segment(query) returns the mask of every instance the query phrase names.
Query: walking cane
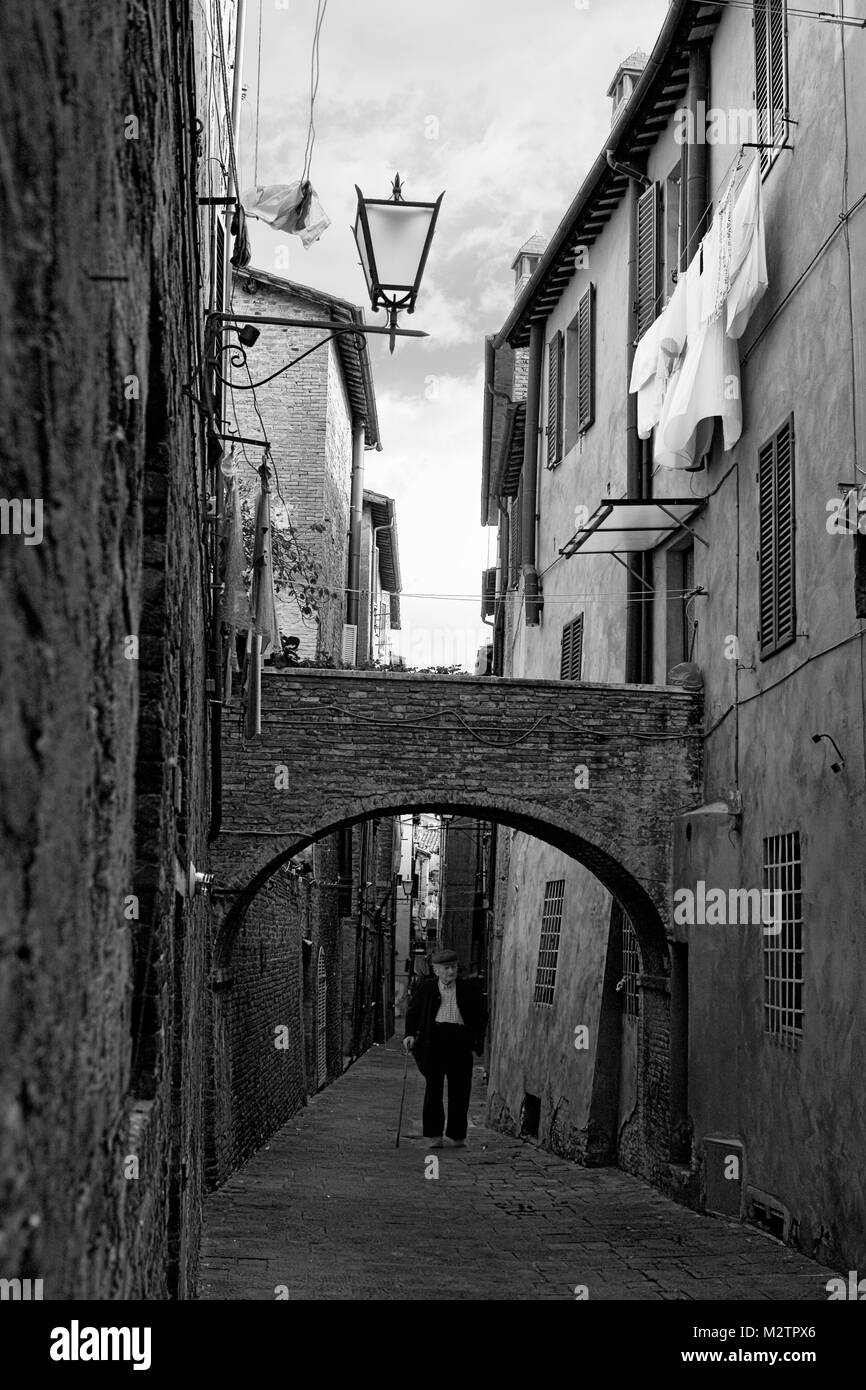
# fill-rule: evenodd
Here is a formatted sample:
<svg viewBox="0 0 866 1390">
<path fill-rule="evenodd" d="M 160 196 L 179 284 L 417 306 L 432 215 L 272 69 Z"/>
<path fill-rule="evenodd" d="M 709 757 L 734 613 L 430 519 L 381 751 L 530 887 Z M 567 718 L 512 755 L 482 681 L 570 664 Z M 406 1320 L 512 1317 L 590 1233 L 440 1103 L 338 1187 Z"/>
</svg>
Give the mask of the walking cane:
<svg viewBox="0 0 866 1390">
<path fill-rule="evenodd" d="M 399 1148 L 401 1126 L 405 1095 L 409 1056 L 408 1048 L 405 1052 L 405 1058 L 402 1088 L 397 1130 L 395 1144 L 395 1148 Z"/>
</svg>

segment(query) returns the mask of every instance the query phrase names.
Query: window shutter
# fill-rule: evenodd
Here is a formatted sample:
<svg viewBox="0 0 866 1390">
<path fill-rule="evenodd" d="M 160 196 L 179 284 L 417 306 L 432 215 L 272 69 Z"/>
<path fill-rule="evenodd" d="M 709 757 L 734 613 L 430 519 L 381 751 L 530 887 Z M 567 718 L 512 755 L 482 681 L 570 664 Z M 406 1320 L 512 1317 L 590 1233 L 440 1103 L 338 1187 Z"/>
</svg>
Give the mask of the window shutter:
<svg viewBox="0 0 866 1390">
<path fill-rule="evenodd" d="M 564 680 L 580 680 L 582 668 L 582 652 L 584 615 L 581 614 L 563 627 L 562 637 L 560 678 Z"/>
<path fill-rule="evenodd" d="M 563 334 L 558 330 L 549 343 L 548 352 L 548 407 L 547 430 L 547 468 L 553 468 L 562 460 L 563 391 L 564 380 L 563 365 Z"/>
<path fill-rule="evenodd" d="M 785 138 L 788 97 L 786 38 L 786 0 L 755 0 L 754 11 L 755 61 L 756 76 L 755 101 L 758 118 L 758 140 L 761 145 L 772 146 Z M 760 148 L 761 169 L 768 168 L 773 156 L 772 148 Z"/>
<path fill-rule="evenodd" d="M 595 380 L 595 359 L 594 288 L 591 283 L 584 293 L 578 306 L 577 327 L 578 346 L 577 421 L 578 433 L 583 433 L 594 421 Z"/>
<path fill-rule="evenodd" d="M 509 537 L 509 562 L 511 587 L 516 587 L 519 581 L 522 545 L 521 537 L 522 533 L 521 521 L 522 503 L 522 478 L 516 495 L 512 498 L 510 512 Z"/>
<path fill-rule="evenodd" d="M 496 585 L 496 568 L 492 567 L 482 571 L 482 595 L 481 614 L 482 618 L 494 615 L 495 611 Z"/>
<path fill-rule="evenodd" d="M 795 601 L 793 456 L 794 450 L 793 420 L 789 420 L 759 451 L 758 476 L 759 506 L 759 611 L 761 656 L 769 655 L 794 639 L 796 627 Z"/>
<path fill-rule="evenodd" d="M 637 242 L 636 315 L 636 336 L 640 339 L 657 317 L 660 292 L 659 256 L 660 252 L 660 185 L 654 183 L 641 196 L 637 205 Z"/>
</svg>

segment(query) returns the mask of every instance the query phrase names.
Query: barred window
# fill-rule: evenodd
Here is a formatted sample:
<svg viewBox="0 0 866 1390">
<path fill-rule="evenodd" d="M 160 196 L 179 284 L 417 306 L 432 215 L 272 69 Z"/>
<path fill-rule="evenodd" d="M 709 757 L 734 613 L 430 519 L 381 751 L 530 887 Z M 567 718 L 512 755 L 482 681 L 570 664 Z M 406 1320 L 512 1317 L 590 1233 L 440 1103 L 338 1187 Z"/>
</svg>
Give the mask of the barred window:
<svg viewBox="0 0 866 1390">
<path fill-rule="evenodd" d="M 770 909 L 762 914 L 766 919 L 763 937 L 764 1010 L 764 1031 L 783 1044 L 796 1047 L 803 1034 L 803 936 L 800 835 L 798 831 L 764 838 L 763 887 L 772 895 L 764 900 Z"/>
<path fill-rule="evenodd" d="M 545 891 L 534 995 L 534 1004 L 542 1006 L 553 1006 L 563 908 L 565 880 L 547 881 Z"/>
<path fill-rule="evenodd" d="M 639 963 L 636 935 L 631 921 L 627 914 L 622 913 L 622 953 L 623 985 L 623 1016 L 637 1018 L 639 1011 L 639 1000 L 638 987 Z"/>
</svg>

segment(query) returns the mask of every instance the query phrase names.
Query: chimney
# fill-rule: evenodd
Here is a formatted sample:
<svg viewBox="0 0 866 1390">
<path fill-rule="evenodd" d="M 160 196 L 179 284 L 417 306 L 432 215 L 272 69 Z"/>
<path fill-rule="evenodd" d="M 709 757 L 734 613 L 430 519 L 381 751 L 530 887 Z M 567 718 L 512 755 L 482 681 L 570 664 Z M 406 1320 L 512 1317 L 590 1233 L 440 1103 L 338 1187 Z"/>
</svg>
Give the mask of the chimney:
<svg viewBox="0 0 866 1390">
<path fill-rule="evenodd" d="M 515 288 L 514 297 L 516 301 L 529 281 L 547 246 L 547 238 L 538 233 L 534 233 L 518 252 L 512 264 L 512 268 L 515 273 Z"/>
<path fill-rule="evenodd" d="M 518 299 L 531 278 L 548 244 L 547 238 L 535 232 L 521 247 L 512 263 L 512 268 L 515 274 L 515 301 Z M 528 350 L 518 348 L 514 353 L 513 370 L 512 399 L 516 401 L 525 400 L 527 392 L 528 366 Z"/>
<path fill-rule="evenodd" d="M 612 100 L 611 125 L 615 122 L 624 105 L 629 99 L 648 61 L 648 55 L 641 50 L 636 50 L 620 63 L 614 78 L 608 89 L 607 94 Z"/>
</svg>

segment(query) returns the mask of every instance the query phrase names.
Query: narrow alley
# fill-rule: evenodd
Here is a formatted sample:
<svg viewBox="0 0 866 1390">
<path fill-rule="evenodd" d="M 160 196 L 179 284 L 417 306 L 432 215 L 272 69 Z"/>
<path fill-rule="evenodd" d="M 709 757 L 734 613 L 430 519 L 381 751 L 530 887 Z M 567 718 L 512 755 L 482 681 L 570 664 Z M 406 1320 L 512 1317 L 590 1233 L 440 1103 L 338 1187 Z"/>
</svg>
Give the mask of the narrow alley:
<svg viewBox="0 0 866 1390">
<path fill-rule="evenodd" d="M 420 1135 L 421 1077 L 410 1061 L 400 1147 L 394 1148 L 404 1062 L 398 1041 L 371 1049 L 334 1084 L 316 1096 L 218 1191 L 206 1198 L 199 1299 L 212 1300 L 628 1300 L 825 1300 L 828 1271 L 753 1228 L 691 1212 L 621 1170 L 578 1167 L 540 1148 L 485 1128 L 483 1073 L 476 1068 L 467 1148 L 429 1152 Z"/>
</svg>

